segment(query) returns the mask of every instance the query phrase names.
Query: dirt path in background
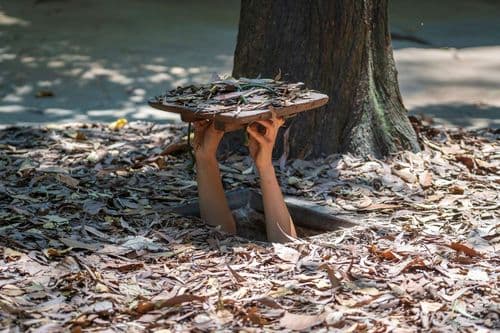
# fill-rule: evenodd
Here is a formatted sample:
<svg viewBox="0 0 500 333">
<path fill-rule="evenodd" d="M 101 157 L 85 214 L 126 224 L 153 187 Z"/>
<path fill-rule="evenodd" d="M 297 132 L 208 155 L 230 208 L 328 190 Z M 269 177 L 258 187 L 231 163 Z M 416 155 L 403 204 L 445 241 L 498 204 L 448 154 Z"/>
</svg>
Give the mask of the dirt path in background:
<svg viewBox="0 0 500 333">
<path fill-rule="evenodd" d="M 233 50 L 236 38 L 239 6 L 238 1 L 213 1 L 209 4 L 201 1 L 165 2 L 153 1 L 88 1 L 84 4 L 77 1 L 23 1 L 0 1 L 0 124 L 69 122 L 76 121 L 110 121 L 120 117 L 166 122 L 178 120 L 175 116 L 152 110 L 144 104 L 147 98 L 174 86 L 208 80 L 213 72 L 226 73 L 231 71 Z M 442 10 L 423 4 L 409 6 L 410 1 L 398 1 L 391 10 L 392 29 L 399 34 L 416 36 L 432 43 L 435 47 L 421 49 L 419 44 L 396 40 L 394 44 L 402 94 L 406 105 L 412 113 L 426 113 L 439 122 L 449 126 L 482 127 L 500 127 L 500 45 L 500 24 L 496 18 L 500 16 L 500 6 L 492 1 L 477 1 L 472 4 L 465 1 L 453 1 L 454 13 L 445 12 L 444 7 L 449 8 L 449 1 L 441 2 Z M 442 46 L 465 47 L 459 50 L 441 48 Z M 36 97 L 52 93 L 53 97 Z"/>
</svg>

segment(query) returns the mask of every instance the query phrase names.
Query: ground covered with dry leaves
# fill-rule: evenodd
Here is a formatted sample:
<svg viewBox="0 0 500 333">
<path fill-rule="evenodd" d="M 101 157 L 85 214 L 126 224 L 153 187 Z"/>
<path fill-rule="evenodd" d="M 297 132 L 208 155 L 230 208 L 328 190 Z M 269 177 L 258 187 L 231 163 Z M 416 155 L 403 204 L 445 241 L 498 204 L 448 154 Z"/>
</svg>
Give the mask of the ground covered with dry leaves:
<svg viewBox="0 0 500 333">
<path fill-rule="evenodd" d="M 103 125 L 78 125 L 48 128 L 11 128 L 0 131 L 0 332 L 7 332 L 173 332 L 306 330 L 340 332 L 401 332 L 434 331 L 488 332 L 500 329 L 499 283 L 500 203 L 500 167 L 499 132 L 488 130 L 473 132 L 449 131 L 429 127 L 415 122 L 423 148 L 419 154 L 404 152 L 386 160 L 362 160 L 348 155 L 331 156 L 315 161 L 289 161 L 276 167 L 285 193 L 302 197 L 350 216 L 360 225 L 286 244 L 269 244 L 226 235 L 194 218 L 180 217 L 169 213 L 170 207 L 197 195 L 191 159 L 181 138 L 187 133 L 180 127 L 142 123 Z M 256 178 L 248 157 L 233 154 L 222 161 L 223 179 L 226 188 L 257 187 Z"/>
</svg>

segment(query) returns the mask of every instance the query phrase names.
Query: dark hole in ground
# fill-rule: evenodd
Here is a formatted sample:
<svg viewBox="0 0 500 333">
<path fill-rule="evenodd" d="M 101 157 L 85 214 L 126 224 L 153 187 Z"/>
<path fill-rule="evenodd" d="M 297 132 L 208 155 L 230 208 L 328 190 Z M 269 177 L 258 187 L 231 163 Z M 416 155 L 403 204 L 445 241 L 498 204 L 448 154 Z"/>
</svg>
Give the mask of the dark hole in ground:
<svg viewBox="0 0 500 333">
<path fill-rule="evenodd" d="M 297 197 L 285 197 L 286 203 L 297 230 L 298 236 L 302 238 L 350 227 L 357 225 L 355 222 L 349 219 L 337 216 L 332 210 L 328 208 Z M 267 241 L 263 209 L 262 196 L 257 191 L 250 189 L 243 189 L 227 192 L 226 195 L 230 208 L 233 212 L 237 225 L 237 232 L 239 236 L 252 240 L 263 241 Z M 178 214 L 186 216 L 200 216 L 198 200 L 193 200 L 192 202 L 175 207 L 174 210 Z"/>
</svg>

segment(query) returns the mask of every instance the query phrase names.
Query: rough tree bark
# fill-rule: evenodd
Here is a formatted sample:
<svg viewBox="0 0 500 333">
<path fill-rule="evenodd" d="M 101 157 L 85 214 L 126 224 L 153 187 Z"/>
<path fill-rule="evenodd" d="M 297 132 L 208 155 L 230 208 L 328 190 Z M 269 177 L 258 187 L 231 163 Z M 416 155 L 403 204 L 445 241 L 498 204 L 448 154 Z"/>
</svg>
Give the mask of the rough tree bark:
<svg viewBox="0 0 500 333">
<path fill-rule="evenodd" d="M 402 149 L 417 151 L 419 147 L 402 102 L 397 80 L 397 72 L 394 63 L 388 21 L 387 0 L 242 0 L 237 44 L 234 61 L 233 77 L 274 77 L 281 70 L 283 80 L 304 81 L 307 86 L 330 95 L 329 105 L 319 110 L 302 113 L 292 120 L 289 138 L 290 157 L 309 158 L 331 153 L 350 152 L 360 155 L 384 156 Z"/>
</svg>

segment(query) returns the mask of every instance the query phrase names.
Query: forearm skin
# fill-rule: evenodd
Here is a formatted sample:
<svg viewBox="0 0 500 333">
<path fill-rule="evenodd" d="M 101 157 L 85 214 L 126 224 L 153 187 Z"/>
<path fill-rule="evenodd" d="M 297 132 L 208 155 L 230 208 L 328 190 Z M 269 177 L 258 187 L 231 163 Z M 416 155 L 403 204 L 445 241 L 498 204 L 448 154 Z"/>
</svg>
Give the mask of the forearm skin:
<svg viewBox="0 0 500 333">
<path fill-rule="evenodd" d="M 295 228 L 287 207 L 284 201 L 282 193 L 276 177 L 273 165 L 269 163 L 257 167 L 260 177 L 260 182 L 263 199 L 264 210 L 265 214 L 267 235 L 270 242 L 285 242 L 289 241 L 291 237 L 296 238 L 296 233 Z"/>
<path fill-rule="evenodd" d="M 201 217 L 207 224 L 215 226 L 220 225 L 223 231 L 233 234 L 236 234 L 236 225 L 228 204 L 223 188 L 218 165 L 217 160 L 213 157 L 206 158 L 197 156 L 196 161 L 197 176 L 200 212 Z"/>
</svg>

